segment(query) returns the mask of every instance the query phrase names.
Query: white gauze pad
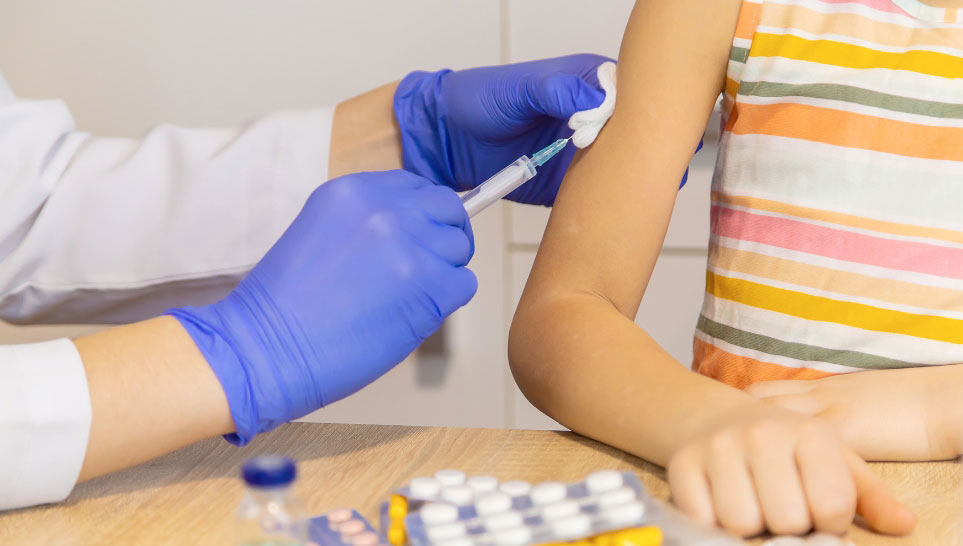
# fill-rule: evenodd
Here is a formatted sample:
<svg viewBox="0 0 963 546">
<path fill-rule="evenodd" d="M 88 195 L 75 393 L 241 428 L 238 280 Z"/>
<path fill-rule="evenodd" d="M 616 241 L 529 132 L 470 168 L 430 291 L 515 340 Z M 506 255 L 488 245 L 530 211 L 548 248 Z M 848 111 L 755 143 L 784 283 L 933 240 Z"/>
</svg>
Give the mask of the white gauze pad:
<svg viewBox="0 0 963 546">
<path fill-rule="evenodd" d="M 614 112 L 616 97 L 616 64 L 612 62 L 605 62 L 598 67 L 597 72 L 599 82 L 606 95 L 601 105 L 593 109 L 578 112 L 572 115 L 568 124 L 571 129 L 575 131 L 572 137 L 572 142 L 579 148 L 584 148 L 593 143 L 602 128 Z"/>
</svg>

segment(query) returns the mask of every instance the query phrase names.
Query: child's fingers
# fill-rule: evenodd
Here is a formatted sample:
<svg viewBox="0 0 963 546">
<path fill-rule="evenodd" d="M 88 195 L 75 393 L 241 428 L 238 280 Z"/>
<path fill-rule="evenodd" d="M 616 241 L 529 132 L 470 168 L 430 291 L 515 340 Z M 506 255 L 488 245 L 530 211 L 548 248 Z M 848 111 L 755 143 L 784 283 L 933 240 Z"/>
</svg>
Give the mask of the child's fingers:
<svg viewBox="0 0 963 546">
<path fill-rule="evenodd" d="M 764 520 L 758 500 L 754 481 L 749 471 L 744 452 L 743 446 L 734 435 L 720 434 L 710 440 L 706 457 L 705 466 L 717 520 L 722 527 L 731 533 L 741 536 L 753 536 L 759 534 L 765 530 Z"/>
<path fill-rule="evenodd" d="M 857 500 L 857 512 L 863 516 L 870 527 L 877 532 L 893 535 L 904 535 L 912 531 L 916 523 L 916 517 L 914 513 L 897 499 L 879 477 L 873 473 L 866 463 L 853 452 L 847 449 L 845 454 L 855 481 Z"/>
<path fill-rule="evenodd" d="M 814 387 L 814 381 L 810 380 L 779 380 L 777 381 L 768 381 L 753 383 L 747 387 L 744 391 L 756 397 L 764 399 L 776 396 L 790 395 L 810 392 Z"/>
<path fill-rule="evenodd" d="M 703 460 L 699 452 L 692 450 L 684 450 L 671 459 L 667 469 L 667 476 L 673 500 L 682 512 L 708 526 L 716 526 L 718 522 L 715 514 L 708 480 L 706 476 Z"/>
<path fill-rule="evenodd" d="M 857 500 L 856 487 L 849 463 L 844 455 L 843 448 L 835 436 L 821 427 L 815 427 L 806 432 L 796 451 L 796 459 L 815 529 L 821 531 L 839 534 L 845 532 L 852 523 L 855 516 Z"/>
<path fill-rule="evenodd" d="M 794 455 L 794 447 L 790 441 L 770 441 L 776 438 L 759 438 L 761 440 L 750 445 L 749 463 L 761 508 L 767 527 L 771 533 L 779 535 L 798 535 L 807 532 L 813 526 L 806 495 L 801 482 Z"/>
</svg>

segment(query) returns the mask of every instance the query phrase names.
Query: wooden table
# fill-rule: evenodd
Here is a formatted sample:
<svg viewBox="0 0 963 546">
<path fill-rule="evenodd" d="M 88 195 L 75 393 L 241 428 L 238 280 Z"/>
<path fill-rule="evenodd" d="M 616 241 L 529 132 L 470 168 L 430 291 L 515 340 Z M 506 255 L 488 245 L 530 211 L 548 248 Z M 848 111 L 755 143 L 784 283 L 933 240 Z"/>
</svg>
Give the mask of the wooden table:
<svg viewBox="0 0 963 546">
<path fill-rule="evenodd" d="M 290 455 L 299 461 L 298 493 L 312 514 L 343 506 L 355 507 L 374 522 L 377 508 L 389 490 L 415 476 L 428 475 L 441 468 L 454 467 L 472 474 L 490 474 L 502 479 L 577 481 L 594 469 L 609 468 L 636 471 L 651 493 L 665 500 L 669 493 L 662 468 L 575 434 L 553 432 L 324 424 L 290 424 L 262 437 L 241 450 L 218 439 L 202 442 L 151 462 L 78 486 L 70 498 L 60 505 L 20 510 L 0 515 L 0 545 L 161 544 L 231 545 L 235 510 L 244 489 L 237 473 L 242 461 L 256 454 L 274 452 Z M 959 464 L 947 463 L 877 464 L 873 467 L 920 516 L 919 527 L 912 537 L 897 539 L 877 536 L 855 526 L 847 536 L 857 544 L 958 545 L 963 532 L 963 486 Z"/>
</svg>

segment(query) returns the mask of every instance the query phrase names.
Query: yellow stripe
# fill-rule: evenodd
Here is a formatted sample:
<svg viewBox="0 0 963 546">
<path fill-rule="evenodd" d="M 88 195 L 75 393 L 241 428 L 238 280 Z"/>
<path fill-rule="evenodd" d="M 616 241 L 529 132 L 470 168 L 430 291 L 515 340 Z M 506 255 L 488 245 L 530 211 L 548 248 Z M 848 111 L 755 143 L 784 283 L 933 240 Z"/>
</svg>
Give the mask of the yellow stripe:
<svg viewBox="0 0 963 546">
<path fill-rule="evenodd" d="M 738 93 L 739 83 L 733 79 L 729 77 L 726 78 L 724 92 L 730 96 L 734 99 Z"/>
<path fill-rule="evenodd" d="M 963 78 L 963 59 L 952 55 L 928 51 L 882 52 L 865 47 L 827 40 L 809 40 L 795 36 L 757 33 L 754 38 L 749 57 L 780 57 L 858 69 L 880 68 L 907 71 L 947 78 Z"/>
<path fill-rule="evenodd" d="M 835 323 L 873 331 L 898 334 L 959 344 L 963 344 L 963 321 L 946 318 L 882 309 L 863 304 L 838 301 L 823 297 L 810 295 L 743 280 L 726 277 L 707 271 L 706 284 L 707 292 L 719 298 L 808 320 Z"/>
<path fill-rule="evenodd" d="M 923 309 L 944 310 L 963 312 L 963 291 L 942 288 L 836 270 L 767 255 L 720 246 L 715 248 L 711 260 L 712 269 L 722 269 L 756 276 L 837 293 L 875 300 L 885 303 L 918 307 Z"/>
<path fill-rule="evenodd" d="M 840 225 L 890 234 L 925 238 L 941 241 L 957 243 L 963 243 L 963 232 L 953 230 L 882 221 L 859 216 L 788 204 L 772 200 L 743 196 L 728 196 L 715 191 L 711 193 L 713 200 L 727 204 L 792 216 L 803 219 L 820 221 Z"/>
</svg>

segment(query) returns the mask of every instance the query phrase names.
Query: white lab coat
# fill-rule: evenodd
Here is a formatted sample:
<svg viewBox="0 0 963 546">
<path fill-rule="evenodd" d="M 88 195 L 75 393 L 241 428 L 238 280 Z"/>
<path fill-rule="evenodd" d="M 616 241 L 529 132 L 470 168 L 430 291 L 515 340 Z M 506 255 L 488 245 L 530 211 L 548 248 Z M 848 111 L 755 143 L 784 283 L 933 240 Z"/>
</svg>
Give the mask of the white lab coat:
<svg viewBox="0 0 963 546">
<path fill-rule="evenodd" d="M 237 129 L 188 129 L 167 125 L 157 127 L 140 139 L 100 138 L 76 131 L 71 114 L 62 102 L 17 100 L 0 75 L 0 319 L 18 323 L 124 323 L 155 316 L 172 306 L 205 304 L 224 296 L 270 247 L 296 215 L 311 191 L 327 179 L 333 108 L 277 113 Z M 84 458 L 90 425 L 90 403 L 85 374 L 76 349 L 68 339 L 39 344 L 0 347 L 0 509 L 59 501 L 71 492 Z"/>
</svg>

